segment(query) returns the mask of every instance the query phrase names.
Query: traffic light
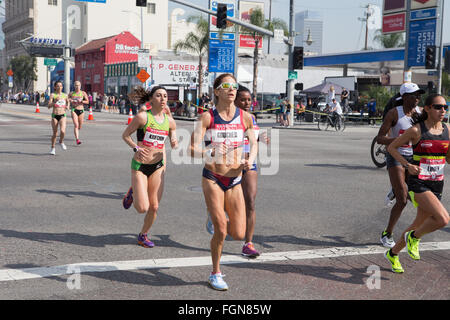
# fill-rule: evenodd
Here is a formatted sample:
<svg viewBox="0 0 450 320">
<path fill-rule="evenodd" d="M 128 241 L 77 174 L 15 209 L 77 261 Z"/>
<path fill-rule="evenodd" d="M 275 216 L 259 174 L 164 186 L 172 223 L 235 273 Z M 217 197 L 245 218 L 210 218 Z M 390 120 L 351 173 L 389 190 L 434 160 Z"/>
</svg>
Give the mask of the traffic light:
<svg viewBox="0 0 450 320">
<path fill-rule="evenodd" d="M 303 89 L 303 83 L 296 83 L 295 86 L 295 90 L 302 91 Z"/>
<path fill-rule="evenodd" d="M 136 0 L 136 6 L 141 7 L 147 7 L 147 0 Z"/>
<path fill-rule="evenodd" d="M 426 47 L 425 58 L 425 68 L 428 69 L 436 69 L 436 56 L 437 50 L 436 46 L 428 46 Z"/>
<path fill-rule="evenodd" d="M 222 3 L 219 3 L 217 9 L 217 22 L 216 24 L 217 28 L 221 29 L 226 28 L 227 24 L 227 5 Z"/>
<path fill-rule="evenodd" d="M 294 47 L 293 60 L 293 68 L 294 70 L 299 69 L 303 69 L 303 56 L 304 50 L 303 52 L 303 47 Z"/>
</svg>

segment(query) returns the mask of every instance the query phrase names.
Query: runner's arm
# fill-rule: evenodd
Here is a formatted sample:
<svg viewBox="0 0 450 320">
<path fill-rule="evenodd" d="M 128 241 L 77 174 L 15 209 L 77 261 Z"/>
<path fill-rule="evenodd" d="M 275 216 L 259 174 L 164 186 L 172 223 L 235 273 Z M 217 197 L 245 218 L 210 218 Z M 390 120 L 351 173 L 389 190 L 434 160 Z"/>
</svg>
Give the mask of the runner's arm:
<svg viewBox="0 0 450 320">
<path fill-rule="evenodd" d="M 82 104 L 89 104 L 89 99 L 86 93 L 86 92 L 83 91 L 83 97 Z"/>
<path fill-rule="evenodd" d="M 392 156 L 395 159 L 405 168 L 407 168 L 409 174 L 414 175 L 418 175 L 420 172 L 420 167 L 411 164 L 399 153 L 397 149 L 402 146 L 410 143 L 410 140 L 414 144 L 418 143 L 420 139 L 420 128 L 416 125 L 407 130 L 405 133 L 398 137 L 392 142 L 388 145 L 387 150 Z"/>
<path fill-rule="evenodd" d="M 174 119 L 170 117 L 169 118 L 169 136 L 172 149 L 176 149 L 178 146 L 178 142 L 176 134 L 176 123 Z"/>
<path fill-rule="evenodd" d="M 246 127 L 246 131 L 250 145 L 250 150 L 248 162 L 247 161 L 245 170 L 249 170 L 251 165 L 255 162 L 257 156 L 258 150 L 258 146 L 255 135 L 253 129 L 253 122 L 252 117 L 249 113 L 245 112 L 244 113 L 244 123 Z"/>
<path fill-rule="evenodd" d="M 132 148 L 133 148 L 137 147 L 137 143 L 136 143 L 132 140 L 131 135 L 139 128 L 143 127 L 146 123 L 147 119 L 147 115 L 144 113 L 138 113 L 133 119 L 129 125 L 127 126 L 122 135 L 122 137 L 126 144 L 127 144 Z"/>
<path fill-rule="evenodd" d="M 195 122 L 194 130 L 191 136 L 191 142 L 189 148 L 189 152 L 192 158 L 200 158 L 205 156 L 206 150 L 203 150 L 202 145 L 205 134 L 211 120 L 211 116 L 210 113 L 203 113 L 198 121 Z"/>
<path fill-rule="evenodd" d="M 395 139 L 396 138 L 391 138 L 387 136 L 388 132 L 392 128 L 392 124 L 397 122 L 397 114 L 396 109 L 391 109 L 387 114 L 379 130 L 377 137 L 377 143 L 385 145 L 388 145 L 392 143 Z"/>
</svg>

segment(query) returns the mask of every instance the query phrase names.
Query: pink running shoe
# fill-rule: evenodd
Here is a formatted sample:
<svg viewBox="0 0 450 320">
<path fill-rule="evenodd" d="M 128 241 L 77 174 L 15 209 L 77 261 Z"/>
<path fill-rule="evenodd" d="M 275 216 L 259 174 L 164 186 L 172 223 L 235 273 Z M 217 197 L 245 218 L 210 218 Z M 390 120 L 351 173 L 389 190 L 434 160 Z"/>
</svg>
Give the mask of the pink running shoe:
<svg viewBox="0 0 450 320">
<path fill-rule="evenodd" d="M 254 247 L 253 243 L 249 242 L 244 245 L 242 251 L 242 255 L 251 258 L 255 258 L 259 256 L 260 254 Z"/>
</svg>

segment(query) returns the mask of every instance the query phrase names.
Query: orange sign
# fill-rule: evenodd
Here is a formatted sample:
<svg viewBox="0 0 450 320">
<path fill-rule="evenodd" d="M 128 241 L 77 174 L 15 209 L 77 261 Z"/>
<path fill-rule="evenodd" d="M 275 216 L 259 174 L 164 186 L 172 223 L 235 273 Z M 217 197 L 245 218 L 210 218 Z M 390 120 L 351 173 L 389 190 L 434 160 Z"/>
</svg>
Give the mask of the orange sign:
<svg viewBox="0 0 450 320">
<path fill-rule="evenodd" d="M 8 77 L 9 76 L 13 76 L 14 73 L 13 72 L 10 68 L 7 72 Z"/>
<path fill-rule="evenodd" d="M 144 69 L 140 69 L 142 70 L 135 76 L 143 83 L 146 82 L 150 76 Z"/>
</svg>

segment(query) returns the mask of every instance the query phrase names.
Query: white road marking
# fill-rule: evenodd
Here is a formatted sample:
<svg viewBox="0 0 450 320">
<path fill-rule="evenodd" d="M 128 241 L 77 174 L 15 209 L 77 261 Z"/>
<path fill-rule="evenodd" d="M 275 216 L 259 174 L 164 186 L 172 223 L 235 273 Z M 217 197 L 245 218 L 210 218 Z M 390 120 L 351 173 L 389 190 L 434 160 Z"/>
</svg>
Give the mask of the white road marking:
<svg viewBox="0 0 450 320">
<path fill-rule="evenodd" d="M 74 270 L 79 270 L 80 273 L 101 272 L 170 268 L 192 267 L 201 266 L 211 266 L 211 256 L 205 256 L 203 257 L 177 258 L 124 261 L 81 263 L 60 266 L 17 269 L 0 269 L 0 282 L 25 280 L 66 275 L 72 274 Z M 334 258 L 346 256 L 350 256 L 380 254 L 384 254 L 387 249 L 380 246 L 368 246 L 358 247 L 354 246 L 352 247 L 339 247 L 311 250 L 295 251 L 264 253 L 256 259 L 250 259 L 237 255 L 230 255 L 222 256 L 221 261 L 221 265 L 231 264 L 254 263 L 261 263 L 278 261 L 318 259 L 321 258 Z M 448 242 L 435 242 L 421 243 L 420 248 L 420 252 L 427 251 L 450 250 L 450 241 Z"/>
</svg>

